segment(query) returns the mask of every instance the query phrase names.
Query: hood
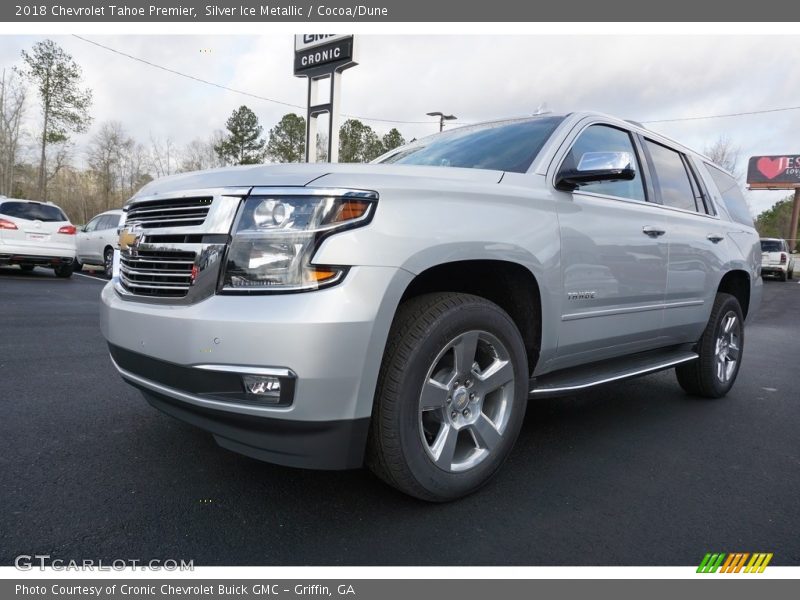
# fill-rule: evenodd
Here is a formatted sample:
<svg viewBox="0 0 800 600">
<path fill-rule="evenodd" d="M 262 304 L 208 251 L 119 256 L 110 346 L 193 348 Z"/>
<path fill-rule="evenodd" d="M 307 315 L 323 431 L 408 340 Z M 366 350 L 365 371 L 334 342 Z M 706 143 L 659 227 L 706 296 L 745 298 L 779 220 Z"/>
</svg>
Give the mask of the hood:
<svg viewBox="0 0 800 600">
<path fill-rule="evenodd" d="M 308 185 L 318 179 L 326 177 L 319 185 L 348 185 L 358 186 L 358 181 L 376 176 L 384 178 L 389 177 L 418 178 L 484 183 L 498 183 L 504 172 L 488 170 L 407 165 L 357 164 L 344 163 L 334 164 L 328 163 L 294 164 L 251 165 L 190 172 L 160 178 L 144 186 L 134 197 L 168 194 L 182 191 L 226 187 L 275 186 L 290 187 Z M 346 183 L 352 176 L 353 184 Z"/>
</svg>

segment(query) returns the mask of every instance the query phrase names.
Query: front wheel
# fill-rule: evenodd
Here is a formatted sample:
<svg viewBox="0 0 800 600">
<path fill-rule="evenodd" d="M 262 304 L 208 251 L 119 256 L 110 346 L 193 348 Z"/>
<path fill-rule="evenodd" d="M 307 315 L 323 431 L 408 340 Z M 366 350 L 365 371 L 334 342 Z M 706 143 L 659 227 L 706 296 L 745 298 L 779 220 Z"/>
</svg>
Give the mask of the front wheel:
<svg viewBox="0 0 800 600">
<path fill-rule="evenodd" d="M 113 260 L 114 252 L 112 248 L 109 247 L 104 250 L 104 275 L 106 279 L 111 279 L 113 274 Z"/>
<path fill-rule="evenodd" d="M 369 439 L 367 465 L 383 480 L 407 494 L 429 501 L 449 501 L 471 493 L 487 482 L 507 457 L 519 433 L 527 403 L 528 366 L 523 340 L 514 322 L 500 307 L 480 297 L 453 293 L 437 293 L 414 298 L 401 305 L 393 325 L 380 373 Z"/>
<path fill-rule="evenodd" d="M 698 359 L 676 367 L 676 373 L 679 384 L 688 394 L 710 398 L 724 397 L 734 384 L 740 368 L 744 343 L 744 321 L 740 304 L 734 296 L 718 292 L 708 324 L 697 345 Z"/>
</svg>

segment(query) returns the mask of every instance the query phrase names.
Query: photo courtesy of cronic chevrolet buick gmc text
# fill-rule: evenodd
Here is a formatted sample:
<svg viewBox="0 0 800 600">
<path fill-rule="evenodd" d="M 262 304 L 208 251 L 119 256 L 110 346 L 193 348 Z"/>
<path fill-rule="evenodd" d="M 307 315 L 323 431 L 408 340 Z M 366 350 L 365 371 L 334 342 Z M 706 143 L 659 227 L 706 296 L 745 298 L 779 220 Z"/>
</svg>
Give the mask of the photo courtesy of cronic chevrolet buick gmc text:
<svg viewBox="0 0 800 600">
<path fill-rule="evenodd" d="M 497 471 L 517 439 L 528 400 L 547 395 L 564 395 L 599 384 L 671 368 L 687 394 L 708 398 L 722 398 L 733 386 L 743 358 L 745 321 L 757 308 L 762 293 L 760 241 L 736 181 L 707 158 L 633 123 L 590 112 L 494 122 L 456 129 L 397 148 L 370 164 L 295 164 L 236 167 L 167 177 L 148 184 L 128 202 L 112 279 L 102 292 L 101 324 L 115 367 L 157 409 L 211 432 L 221 446 L 263 460 L 291 466 L 332 469 L 369 466 L 381 479 L 411 495 L 434 502 L 454 499 L 476 490 Z"/>
</svg>

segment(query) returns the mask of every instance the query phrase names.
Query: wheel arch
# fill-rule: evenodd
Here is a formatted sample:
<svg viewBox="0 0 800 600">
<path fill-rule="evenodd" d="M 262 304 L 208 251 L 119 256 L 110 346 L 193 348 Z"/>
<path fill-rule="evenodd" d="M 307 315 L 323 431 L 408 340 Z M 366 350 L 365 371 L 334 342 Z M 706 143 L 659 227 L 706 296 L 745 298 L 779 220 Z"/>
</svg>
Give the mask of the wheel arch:
<svg viewBox="0 0 800 600">
<path fill-rule="evenodd" d="M 530 375 L 533 371 L 540 356 L 542 337 L 542 294 L 536 276 L 526 267 L 521 264 L 506 260 L 485 258 L 456 260 L 433 265 L 418 273 L 407 285 L 398 303 L 398 307 L 404 302 L 419 295 L 436 292 L 450 292 L 470 294 L 484 298 L 500 306 L 512 319 L 521 333 L 525 345 Z"/>
<path fill-rule="evenodd" d="M 747 318 L 750 306 L 751 292 L 751 281 L 749 273 L 742 269 L 733 269 L 724 274 L 717 288 L 717 292 L 727 293 L 736 297 L 739 302 L 744 317 Z"/>
</svg>

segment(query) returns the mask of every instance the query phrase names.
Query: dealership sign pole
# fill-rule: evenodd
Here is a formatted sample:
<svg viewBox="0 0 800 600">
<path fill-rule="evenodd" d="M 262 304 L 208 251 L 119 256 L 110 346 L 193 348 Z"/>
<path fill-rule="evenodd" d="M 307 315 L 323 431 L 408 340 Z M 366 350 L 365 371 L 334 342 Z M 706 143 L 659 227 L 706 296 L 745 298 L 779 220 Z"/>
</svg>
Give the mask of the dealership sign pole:
<svg viewBox="0 0 800 600">
<path fill-rule="evenodd" d="M 335 34 L 303 34 L 295 36 L 294 76 L 308 78 L 306 133 L 306 162 L 317 162 L 317 118 L 323 114 L 328 114 L 328 151 L 327 156 L 329 162 L 338 162 L 339 130 L 339 103 L 341 83 L 341 73 L 346 69 L 357 65 L 354 59 L 354 36 Z M 330 78 L 330 89 L 327 101 L 319 102 L 318 95 L 320 81 Z"/>
<path fill-rule="evenodd" d="M 761 189 L 776 190 L 790 189 L 794 191 L 794 198 L 790 229 L 787 240 L 794 249 L 798 242 L 797 229 L 800 215 L 800 155 L 781 155 L 779 156 L 755 156 L 750 158 L 748 165 L 747 182 L 751 190 Z"/>
</svg>

